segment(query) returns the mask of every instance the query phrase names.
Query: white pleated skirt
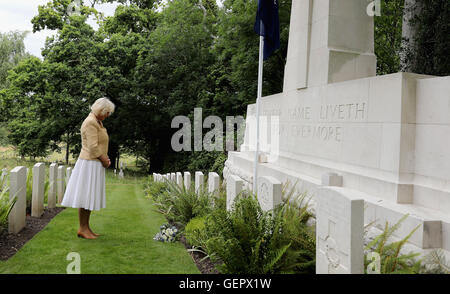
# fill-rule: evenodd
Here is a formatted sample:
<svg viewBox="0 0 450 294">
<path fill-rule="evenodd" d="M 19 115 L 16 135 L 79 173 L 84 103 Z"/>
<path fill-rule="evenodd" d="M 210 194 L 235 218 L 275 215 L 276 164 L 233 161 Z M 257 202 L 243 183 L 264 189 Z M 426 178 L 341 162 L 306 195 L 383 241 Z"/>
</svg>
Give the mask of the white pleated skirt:
<svg viewBox="0 0 450 294">
<path fill-rule="evenodd" d="M 99 210 L 106 207 L 105 175 L 105 170 L 100 161 L 92 160 L 78 159 L 67 184 L 66 190 L 61 204 L 62 206 L 76 208 L 83 208 L 89 210 Z"/>
</svg>

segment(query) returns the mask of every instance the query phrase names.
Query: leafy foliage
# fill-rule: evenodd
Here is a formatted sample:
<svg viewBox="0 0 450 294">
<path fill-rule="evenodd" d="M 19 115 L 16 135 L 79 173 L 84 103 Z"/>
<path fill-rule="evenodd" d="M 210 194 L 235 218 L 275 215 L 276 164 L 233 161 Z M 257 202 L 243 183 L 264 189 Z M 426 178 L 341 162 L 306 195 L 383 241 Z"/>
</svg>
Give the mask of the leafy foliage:
<svg viewBox="0 0 450 294">
<path fill-rule="evenodd" d="M 202 249 L 203 250 L 207 250 L 206 243 L 207 239 L 206 230 L 206 225 L 205 221 L 207 217 L 204 216 L 200 217 L 196 217 L 190 220 L 186 226 L 185 229 L 184 234 L 187 241 L 191 246 Z"/>
<path fill-rule="evenodd" d="M 9 199 L 9 188 L 5 188 L 5 189 L 0 190 L 0 235 L 6 231 L 8 223 L 8 217 L 16 201 L 17 200 L 15 194 L 12 199 Z M 3 183 L 0 182 L 0 187 L 3 187 Z"/>
<path fill-rule="evenodd" d="M 211 210 L 212 204 L 212 198 L 205 188 L 201 189 L 196 193 L 194 185 L 191 185 L 189 190 L 184 187 L 180 187 L 175 183 L 168 181 L 166 181 L 167 189 L 158 195 L 154 201 L 160 212 L 164 214 L 169 221 L 179 224 L 183 227 L 193 218 L 206 215 Z"/>
<path fill-rule="evenodd" d="M 422 272 L 429 274 L 450 274 L 450 264 L 447 260 L 441 248 L 436 250 L 432 250 L 424 259 L 425 268 Z"/>
<path fill-rule="evenodd" d="M 374 18 L 374 37 L 375 53 L 377 57 L 377 75 L 382 75 L 400 72 L 400 55 L 402 48 L 402 23 L 404 0 L 384 0 L 380 2 L 381 4 L 381 15 Z"/>
<path fill-rule="evenodd" d="M 310 217 L 286 202 L 270 213 L 262 211 L 256 196 L 243 192 L 237 198 L 231 211 L 227 211 L 223 209 L 215 209 L 206 219 L 206 230 L 209 237 L 207 244 L 208 252 L 215 260 L 223 262 L 219 270 L 223 273 L 230 273 L 237 274 L 241 273 L 254 274 L 295 272 L 315 272 L 315 241 L 314 234 L 306 224 L 306 220 Z"/>
<path fill-rule="evenodd" d="M 420 226 L 420 224 L 405 237 L 399 241 L 388 243 L 389 239 L 392 235 L 400 226 L 402 222 L 409 216 L 406 214 L 395 224 L 391 226 L 386 222 L 383 232 L 379 235 L 366 246 L 366 250 L 378 253 L 380 257 L 380 273 L 385 274 L 416 274 L 420 272 L 421 265 L 421 261 L 416 261 L 416 258 L 421 254 L 415 253 L 401 254 L 401 250 L 411 236 Z M 367 268 L 371 261 L 365 258 L 365 269 L 367 272 Z"/>
</svg>

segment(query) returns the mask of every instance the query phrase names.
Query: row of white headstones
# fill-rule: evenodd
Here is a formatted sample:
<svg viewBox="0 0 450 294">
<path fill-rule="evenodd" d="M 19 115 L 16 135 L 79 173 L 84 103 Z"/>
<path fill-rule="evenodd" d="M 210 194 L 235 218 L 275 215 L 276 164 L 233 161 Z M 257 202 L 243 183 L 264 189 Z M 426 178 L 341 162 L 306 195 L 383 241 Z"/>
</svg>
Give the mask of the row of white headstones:
<svg viewBox="0 0 450 294">
<path fill-rule="evenodd" d="M 17 234 L 26 226 L 26 207 L 27 177 L 30 170 L 24 166 L 18 166 L 9 171 L 9 199 L 16 197 L 16 201 L 8 217 L 8 229 L 9 233 Z M 51 209 L 56 207 L 56 204 L 61 204 L 67 183 L 72 173 L 72 168 L 52 163 L 49 168 L 49 183 L 47 208 Z M 32 190 L 31 217 L 41 217 L 44 211 L 44 195 L 46 172 L 44 163 L 36 163 L 32 169 Z M 8 169 L 3 169 L 1 174 L 0 183 L 3 183 L 2 191 L 7 188 Z"/>
<path fill-rule="evenodd" d="M 266 211 L 270 210 L 282 202 L 282 183 L 273 177 L 268 176 L 258 177 L 258 190 L 257 197 L 262 209 Z M 155 182 L 171 182 L 175 183 L 189 191 L 191 183 L 191 176 L 190 172 L 184 172 L 184 177 L 181 172 L 173 172 L 162 175 L 163 174 L 153 173 L 153 178 Z M 239 177 L 231 174 L 226 181 L 226 186 L 227 210 L 231 210 L 235 199 L 244 189 L 244 180 Z M 207 182 L 207 191 L 212 194 L 217 194 L 220 186 L 220 176 L 215 172 L 209 172 Z M 194 183 L 196 192 L 204 188 L 205 180 L 203 172 L 196 170 Z"/>
</svg>

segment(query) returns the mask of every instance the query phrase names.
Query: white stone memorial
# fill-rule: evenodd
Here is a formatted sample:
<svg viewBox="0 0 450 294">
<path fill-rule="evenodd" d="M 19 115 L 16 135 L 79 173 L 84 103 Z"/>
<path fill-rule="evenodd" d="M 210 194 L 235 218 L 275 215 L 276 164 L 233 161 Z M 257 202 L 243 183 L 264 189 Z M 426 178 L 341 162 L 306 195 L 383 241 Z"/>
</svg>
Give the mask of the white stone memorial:
<svg viewBox="0 0 450 294">
<path fill-rule="evenodd" d="M 258 179 L 258 186 L 257 195 L 258 201 L 263 211 L 268 211 L 274 209 L 278 205 L 282 203 L 282 183 L 275 178 L 270 176 L 263 176 Z"/>
<path fill-rule="evenodd" d="M 27 181 L 26 167 L 22 166 L 19 166 L 10 171 L 10 189 L 9 200 L 16 196 L 16 201 L 8 217 L 8 229 L 9 233 L 17 234 L 25 227 L 26 223 L 26 179 Z"/>
<path fill-rule="evenodd" d="M 0 190 L 4 190 L 7 186 L 8 182 L 7 184 L 8 176 L 8 172 L 6 168 L 5 168 L 1 170 L 3 171 L 2 172 L 0 178 L 0 185 L 3 185 L 0 188 Z"/>
<path fill-rule="evenodd" d="M 209 172 L 208 175 L 208 192 L 217 195 L 220 185 L 220 176 L 215 172 Z"/>
<path fill-rule="evenodd" d="M 177 185 L 181 188 L 183 187 L 183 177 L 181 173 L 182 172 L 177 172 L 176 175 L 176 181 Z"/>
<path fill-rule="evenodd" d="M 195 190 L 198 194 L 199 191 L 202 191 L 204 183 L 204 174 L 200 171 L 196 171 L 195 174 Z"/>
<path fill-rule="evenodd" d="M 120 169 L 119 174 L 119 178 L 122 179 L 124 178 L 124 173 L 122 169 Z"/>
<path fill-rule="evenodd" d="M 33 175 L 32 190 L 31 217 L 39 217 L 43 214 L 44 210 L 44 197 L 45 175 L 45 163 L 36 163 L 32 170 Z"/>
<path fill-rule="evenodd" d="M 226 208 L 227 210 L 231 210 L 233 206 L 236 197 L 242 192 L 243 188 L 243 180 L 237 176 L 233 175 L 230 175 L 226 183 Z"/>
<path fill-rule="evenodd" d="M 191 176 L 190 172 L 184 172 L 184 186 L 186 190 L 189 190 L 191 185 Z"/>
<path fill-rule="evenodd" d="M 317 189 L 323 185 L 342 187 L 342 195 L 357 193 L 366 205 L 365 224 L 373 222 L 377 228 L 382 228 L 386 221 L 394 225 L 404 214 L 410 214 L 400 228 L 394 232 L 394 237 L 403 238 L 419 224 L 423 225 L 410 237 L 410 243 L 416 246 L 416 252 L 426 249 L 439 248 L 450 254 L 450 119 L 449 111 L 450 99 L 450 77 L 438 77 L 406 73 L 399 73 L 376 76 L 376 59 L 374 53 L 374 19 L 367 14 L 367 1 L 351 0 L 342 1 L 330 0 L 297 0 L 292 3 L 287 60 L 282 93 L 260 98 L 261 125 L 260 140 L 262 151 L 268 159 L 258 164 L 258 177 L 271 176 L 282 182 L 297 183 L 296 188 L 300 193 L 306 192 L 312 199 L 311 203 L 313 207 L 321 195 Z M 227 182 L 233 174 L 244 180 L 244 185 L 251 187 L 253 182 L 253 165 L 256 142 L 255 121 L 256 104 L 247 107 L 245 138 L 239 152 L 229 152 L 223 174 Z"/>
<path fill-rule="evenodd" d="M 57 203 L 60 205 L 63 199 L 65 188 L 65 166 L 61 165 L 62 166 L 58 166 L 57 175 Z"/>
<path fill-rule="evenodd" d="M 57 186 L 58 164 L 56 163 L 52 163 L 49 168 L 49 180 L 48 201 L 47 207 L 50 208 L 56 208 Z"/>
<path fill-rule="evenodd" d="M 66 171 L 66 186 L 67 186 L 71 176 L 72 172 L 72 168 L 70 167 L 68 167 Z"/>
<path fill-rule="evenodd" d="M 176 183 L 176 173 L 172 172 L 171 174 L 170 172 L 170 179 L 172 183 Z"/>
<path fill-rule="evenodd" d="M 341 188 L 334 188 L 320 188 L 320 196 L 318 200 L 316 214 L 316 274 L 364 274 L 364 199 L 355 198 L 348 193 L 341 193 Z"/>
</svg>

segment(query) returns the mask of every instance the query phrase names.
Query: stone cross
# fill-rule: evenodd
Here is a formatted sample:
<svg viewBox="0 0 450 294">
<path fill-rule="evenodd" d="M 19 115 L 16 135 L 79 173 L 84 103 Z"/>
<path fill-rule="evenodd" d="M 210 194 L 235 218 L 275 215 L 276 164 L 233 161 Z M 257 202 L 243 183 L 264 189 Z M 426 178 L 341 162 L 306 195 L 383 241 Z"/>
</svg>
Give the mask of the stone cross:
<svg viewBox="0 0 450 294">
<path fill-rule="evenodd" d="M 56 206 L 57 185 L 58 165 L 57 163 L 53 163 L 50 165 L 49 172 L 49 180 L 48 201 L 48 208 L 55 208 Z"/>
<path fill-rule="evenodd" d="M 27 181 L 26 167 L 22 166 L 19 166 L 10 171 L 10 193 L 9 200 L 16 196 L 16 201 L 9 215 L 8 220 L 8 229 L 9 233 L 17 234 L 19 232 L 25 227 L 26 221 L 26 179 Z"/>
<path fill-rule="evenodd" d="M 349 193 L 344 194 L 341 192 L 343 188 L 331 187 L 323 187 L 318 190 L 316 217 L 316 274 L 364 274 L 364 268 L 364 200 L 349 196 Z"/>
<path fill-rule="evenodd" d="M 263 211 L 268 211 L 274 209 L 278 205 L 282 203 L 282 183 L 273 177 L 269 176 L 258 177 L 258 184 L 257 197 L 260 205 Z"/>
<path fill-rule="evenodd" d="M 368 1 L 356 0 L 297 0 L 292 2 L 287 59 L 285 68 L 283 92 L 287 92 L 313 86 L 318 86 L 342 81 L 375 76 L 376 72 L 376 57 L 374 53 L 374 29 L 373 18 L 367 14 Z"/>
<path fill-rule="evenodd" d="M 196 171 L 195 174 L 195 190 L 198 194 L 203 189 L 204 181 L 204 174 L 200 171 Z"/>
<path fill-rule="evenodd" d="M 230 175 L 227 179 L 226 190 L 226 208 L 228 211 L 232 209 L 235 199 L 237 195 L 242 192 L 243 188 L 243 180 L 239 177 L 234 175 Z"/>
<path fill-rule="evenodd" d="M 44 197 L 45 175 L 45 163 L 36 163 L 32 170 L 33 175 L 32 192 L 31 215 L 33 217 L 39 217 L 43 214 L 44 208 Z"/>
<path fill-rule="evenodd" d="M 59 166 L 58 165 L 57 176 L 57 203 L 60 204 L 61 204 L 62 201 L 64 196 L 65 186 L 65 166 L 63 165 Z"/>
<path fill-rule="evenodd" d="M 184 172 L 184 186 L 186 190 L 189 190 L 190 189 L 191 181 L 191 176 L 190 172 Z"/>
<path fill-rule="evenodd" d="M 220 177 L 217 173 L 213 172 L 209 172 L 208 177 L 208 192 L 213 194 L 217 196 L 218 192 L 220 184 Z"/>
</svg>

